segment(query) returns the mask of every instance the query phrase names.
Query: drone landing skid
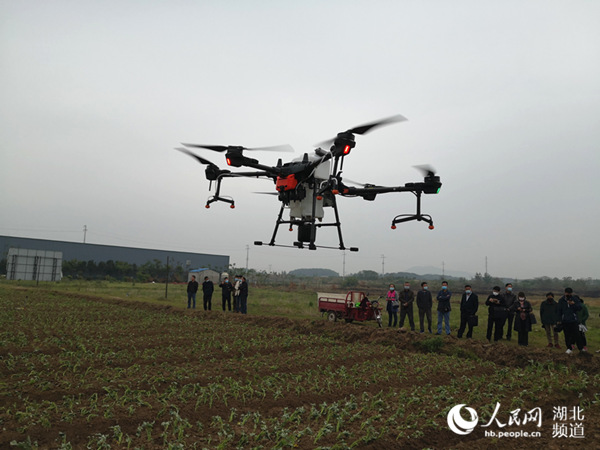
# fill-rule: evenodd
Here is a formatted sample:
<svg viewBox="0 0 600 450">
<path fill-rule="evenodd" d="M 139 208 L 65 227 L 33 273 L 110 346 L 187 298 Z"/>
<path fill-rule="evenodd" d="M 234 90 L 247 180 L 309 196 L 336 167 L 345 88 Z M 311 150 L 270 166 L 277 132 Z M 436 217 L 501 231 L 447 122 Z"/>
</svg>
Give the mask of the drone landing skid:
<svg viewBox="0 0 600 450">
<path fill-rule="evenodd" d="M 325 223 L 316 223 L 316 219 L 309 220 L 307 219 L 297 219 L 283 220 L 282 217 L 285 207 L 282 203 L 276 222 L 274 231 L 270 241 L 267 245 L 272 246 L 280 246 L 285 247 L 315 250 L 318 248 L 325 248 L 343 250 L 347 249 L 344 244 L 341 229 L 341 224 L 337 208 L 337 204 L 333 196 L 332 205 L 335 216 L 335 222 Z M 338 235 L 339 243 L 339 247 L 323 246 L 319 246 L 315 245 L 317 227 L 336 227 Z M 295 225 L 298 227 L 298 240 L 293 243 L 293 246 L 274 244 L 280 225 L 289 224 L 290 226 L 289 231 L 293 230 L 292 226 Z M 359 251 L 355 246 L 348 249 L 353 252 Z M 263 241 L 256 241 L 254 245 L 263 245 Z M 313 200 L 313 218 L 315 205 Z"/>
<path fill-rule="evenodd" d="M 318 248 L 330 249 L 339 250 L 348 250 L 352 252 L 357 252 L 360 250 L 356 247 L 344 248 L 335 247 L 331 246 L 324 246 L 312 244 L 306 245 L 308 243 L 298 242 L 294 242 L 293 245 L 287 245 L 271 243 L 266 244 L 261 241 L 254 241 L 254 245 L 260 246 L 264 245 L 281 247 L 288 248 L 294 248 L 301 249 L 308 248 L 312 250 L 316 250 Z"/>
<path fill-rule="evenodd" d="M 211 196 L 207 201 L 205 208 L 210 208 L 210 205 L 215 202 L 220 201 L 230 204 L 230 208 L 233 209 L 235 208 L 235 203 L 233 199 L 220 197 L 215 196 Z"/>
<path fill-rule="evenodd" d="M 393 219 L 391 227 L 392 229 L 396 229 L 396 224 L 411 221 L 413 220 L 422 221 L 429 223 L 429 229 L 432 230 L 434 229 L 433 221 L 431 216 L 427 214 L 421 214 L 421 191 L 416 191 L 418 192 L 413 192 L 417 198 L 416 210 L 416 214 L 406 214 L 398 215 Z"/>
</svg>

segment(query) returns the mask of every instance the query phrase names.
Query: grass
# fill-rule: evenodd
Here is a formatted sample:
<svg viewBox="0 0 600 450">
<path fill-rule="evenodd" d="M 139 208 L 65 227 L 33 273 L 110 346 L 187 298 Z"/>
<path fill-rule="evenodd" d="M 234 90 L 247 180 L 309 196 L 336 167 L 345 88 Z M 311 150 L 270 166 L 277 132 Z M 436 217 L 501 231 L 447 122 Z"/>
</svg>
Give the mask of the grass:
<svg viewBox="0 0 600 450">
<path fill-rule="evenodd" d="M 61 292 L 79 293 L 107 298 L 118 298 L 170 306 L 178 308 L 187 308 L 186 284 L 169 284 L 166 290 L 164 284 L 148 283 L 133 283 L 106 281 L 63 281 L 56 283 L 40 283 L 37 288 L 43 290 L 55 290 Z M 292 290 L 270 287 L 259 287 L 250 285 L 248 304 L 248 314 L 275 317 L 320 319 L 321 315 L 318 311 L 318 301 L 316 292 L 297 288 Z M 589 298 L 585 300 L 591 315 L 587 322 L 588 331 L 586 335 L 589 349 L 594 351 L 600 349 L 600 298 Z M 545 332 L 540 323 L 539 308 L 545 297 L 541 296 L 531 296 L 527 298 L 532 304 L 538 323 L 532 326 L 532 330 L 529 335 L 529 347 L 545 347 L 547 343 Z M 488 311 L 485 302 L 486 294 L 479 294 L 480 302 L 478 313 L 480 325 L 474 328 L 473 339 L 486 340 Z M 454 293 L 450 318 L 451 334 L 455 336 L 460 323 L 459 301 L 461 296 Z M 212 299 L 212 311 L 221 311 L 221 291 L 217 286 Z M 36 287 L 36 282 L 25 282 L 1 281 L 5 284 L 27 287 Z M 434 334 L 437 329 L 437 314 L 435 303 L 432 315 L 432 330 Z M 517 345 L 517 334 L 513 329 L 511 342 L 503 341 L 506 345 Z M 419 331 L 418 309 L 414 306 L 414 315 L 416 330 Z M 202 293 L 199 292 L 196 300 L 197 308 L 202 309 Z M 353 326 L 376 326 L 373 322 L 353 323 Z M 559 335 L 559 344 L 564 347 L 564 334 Z M 387 314 L 384 310 L 383 325 L 387 326 Z M 409 328 L 408 321 L 405 321 L 404 327 Z M 506 323 L 503 336 L 506 336 L 507 328 Z"/>
</svg>

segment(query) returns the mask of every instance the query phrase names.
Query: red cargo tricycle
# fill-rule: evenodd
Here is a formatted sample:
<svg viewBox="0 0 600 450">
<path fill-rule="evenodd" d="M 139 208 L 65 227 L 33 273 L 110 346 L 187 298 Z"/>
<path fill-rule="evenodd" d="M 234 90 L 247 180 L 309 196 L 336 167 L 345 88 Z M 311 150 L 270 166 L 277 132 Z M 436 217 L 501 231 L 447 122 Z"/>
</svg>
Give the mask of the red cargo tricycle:
<svg viewBox="0 0 600 450">
<path fill-rule="evenodd" d="M 346 294 L 317 293 L 319 310 L 322 314 L 326 314 L 328 320 L 332 322 L 343 319 L 349 323 L 356 321 L 376 320 L 380 328 L 382 325 L 381 312 L 382 308 L 379 305 L 378 301 L 370 301 L 364 292 L 351 291 Z"/>
</svg>

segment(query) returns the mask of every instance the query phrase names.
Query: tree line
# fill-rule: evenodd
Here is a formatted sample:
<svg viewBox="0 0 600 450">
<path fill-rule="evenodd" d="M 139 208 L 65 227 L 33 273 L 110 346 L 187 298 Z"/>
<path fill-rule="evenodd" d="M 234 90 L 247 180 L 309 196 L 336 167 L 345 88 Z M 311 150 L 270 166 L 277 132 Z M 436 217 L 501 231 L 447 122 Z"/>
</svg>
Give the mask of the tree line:
<svg viewBox="0 0 600 450">
<path fill-rule="evenodd" d="M 403 272 L 380 274 L 371 270 L 364 270 L 342 277 L 331 271 L 325 272 L 323 277 L 311 272 L 305 276 L 301 273 L 273 272 L 259 271 L 251 269 L 236 268 L 234 263 L 226 270 L 231 274 L 242 274 L 248 278 L 251 284 L 258 285 L 286 287 L 291 290 L 295 289 L 326 290 L 358 290 L 369 291 L 373 294 L 386 289 L 390 283 L 400 284 L 407 280 L 416 290 L 422 281 L 426 281 L 434 287 L 443 280 L 441 275 L 420 276 L 416 274 Z M 108 280 L 138 282 L 165 282 L 168 276 L 169 282 L 187 282 L 188 272 L 182 263 L 176 262 L 170 264 L 156 259 L 140 265 L 111 260 L 98 262 L 74 260 L 63 261 L 62 269 L 64 278 L 76 280 Z M 453 292 L 461 292 L 465 284 L 470 284 L 476 292 L 486 293 L 495 285 L 503 287 L 508 281 L 529 294 L 544 294 L 549 291 L 561 294 L 565 287 L 570 287 L 583 296 L 600 297 L 600 280 L 588 278 L 556 277 L 541 277 L 519 280 L 512 278 L 500 278 L 487 273 L 476 273 L 472 279 L 451 277 L 446 277 Z M 0 274 L 6 274 L 7 261 L 4 257 L 0 262 Z M 214 268 L 218 272 L 222 272 L 223 268 Z"/>
</svg>

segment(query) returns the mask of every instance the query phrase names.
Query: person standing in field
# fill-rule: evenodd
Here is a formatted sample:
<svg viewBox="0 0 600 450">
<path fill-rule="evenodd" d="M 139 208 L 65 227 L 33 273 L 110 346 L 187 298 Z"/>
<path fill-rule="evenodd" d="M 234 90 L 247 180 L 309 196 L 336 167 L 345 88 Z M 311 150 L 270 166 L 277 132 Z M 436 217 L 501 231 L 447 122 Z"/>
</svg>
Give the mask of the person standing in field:
<svg viewBox="0 0 600 450">
<path fill-rule="evenodd" d="M 398 322 L 398 314 L 397 314 L 399 307 L 398 293 L 396 292 L 394 284 L 390 284 L 388 291 L 386 295 L 386 310 L 388 313 L 389 318 L 388 323 L 388 327 L 396 327 Z"/>
<path fill-rule="evenodd" d="M 494 343 L 502 339 L 503 329 L 506 319 L 508 316 L 508 310 L 504 302 L 504 297 L 500 293 L 500 286 L 494 286 L 492 293 L 487 297 L 486 304 L 488 307 L 488 323 L 486 336 L 488 341 L 492 342 L 492 331 L 493 335 Z"/>
<path fill-rule="evenodd" d="M 517 302 L 517 297 L 513 292 L 513 287 L 511 283 L 506 283 L 505 287 L 505 291 L 503 295 L 504 299 L 504 303 L 508 311 L 507 319 L 508 323 L 506 338 L 509 342 L 511 339 L 513 323 L 515 316 L 512 306 Z"/>
<path fill-rule="evenodd" d="M 438 313 L 437 330 L 436 334 L 441 336 L 442 332 L 442 320 L 445 324 L 445 334 L 448 335 L 450 334 L 450 324 L 451 298 L 452 294 L 448 288 L 448 281 L 442 281 L 442 288 L 438 293 L 436 298 L 438 302 L 437 313 Z"/>
<path fill-rule="evenodd" d="M 398 292 L 398 299 L 400 303 L 400 321 L 399 326 L 401 329 L 404 325 L 405 318 L 408 316 L 409 323 L 411 331 L 415 331 L 415 327 L 413 311 L 414 294 L 412 290 L 410 290 L 410 284 L 405 281 L 403 289 L 401 292 Z"/>
<path fill-rule="evenodd" d="M 554 298 L 554 294 L 551 292 L 546 293 L 546 300 L 540 304 L 540 318 L 542 326 L 545 330 L 548 343 L 547 347 L 553 347 L 560 348 L 558 341 L 558 332 L 554 329 L 558 320 L 558 305 Z M 554 346 L 553 344 L 552 337 L 554 337 Z"/>
<path fill-rule="evenodd" d="M 188 304 L 187 308 L 190 309 L 193 301 L 193 307 L 195 310 L 196 304 L 196 294 L 198 290 L 199 286 L 198 282 L 196 281 L 196 277 L 192 274 L 192 279 L 188 282 L 187 289 L 188 300 Z"/>
<path fill-rule="evenodd" d="M 239 313 L 240 311 L 240 298 L 239 300 L 240 292 L 240 287 L 242 282 L 241 275 L 236 275 L 234 279 L 233 292 L 233 294 L 234 312 Z"/>
<path fill-rule="evenodd" d="M 582 309 L 581 302 L 578 296 L 573 294 L 573 288 L 567 287 L 564 292 L 564 295 L 559 299 L 558 306 L 558 324 L 563 328 L 565 342 L 567 349 L 566 353 L 569 355 L 573 354 L 574 345 L 576 345 L 580 351 L 583 351 L 583 345 L 579 331 L 579 324 L 577 314 L 578 311 Z"/>
<path fill-rule="evenodd" d="M 460 326 L 457 333 L 457 338 L 462 338 L 464 332 L 467 325 L 468 325 L 467 339 L 472 338 L 473 333 L 473 329 L 475 325 L 476 315 L 478 308 L 478 298 L 477 294 L 473 293 L 470 285 L 465 285 L 465 289 L 461 299 L 460 308 L 461 317 L 460 320 Z"/>
<path fill-rule="evenodd" d="M 246 278 L 242 275 L 239 291 L 239 296 L 240 312 L 243 314 L 247 314 L 247 310 L 248 288 L 248 284 Z"/>
<path fill-rule="evenodd" d="M 231 294 L 233 289 L 228 277 L 225 277 L 219 286 L 222 290 L 222 307 L 223 311 L 226 311 L 226 304 L 229 311 L 231 311 Z"/>
<path fill-rule="evenodd" d="M 530 302 L 526 300 L 525 294 L 523 292 L 519 292 L 517 302 L 513 304 L 510 308 L 515 315 L 514 324 L 514 328 L 518 333 L 518 344 L 521 346 L 528 346 L 528 334 L 531 330 L 531 320 L 530 313 L 532 312 L 532 308 Z"/>
<path fill-rule="evenodd" d="M 214 290 L 214 285 L 212 281 L 206 276 L 202 285 L 203 295 L 204 310 L 211 310 L 212 297 Z"/>
<path fill-rule="evenodd" d="M 424 316 L 426 316 L 428 325 L 428 329 L 429 333 L 432 333 L 431 325 L 432 319 L 432 296 L 428 289 L 428 286 L 426 282 L 421 282 L 421 289 L 417 293 L 417 298 L 416 300 L 419 311 L 420 331 L 422 333 L 424 333 Z"/>
<path fill-rule="evenodd" d="M 582 308 L 577 313 L 579 324 L 579 333 L 582 345 L 583 346 L 582 351 L 587 353 L 587 339 L 585 334 L 587 330 L 586 322 L 589 317 L 589 311 L 586 304 L 585 304 L 583 298 L 578 298 L 580 299 Z"/>
</svg>

